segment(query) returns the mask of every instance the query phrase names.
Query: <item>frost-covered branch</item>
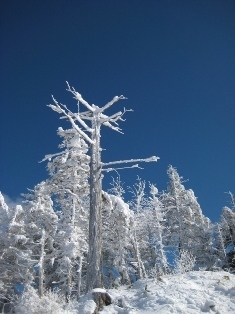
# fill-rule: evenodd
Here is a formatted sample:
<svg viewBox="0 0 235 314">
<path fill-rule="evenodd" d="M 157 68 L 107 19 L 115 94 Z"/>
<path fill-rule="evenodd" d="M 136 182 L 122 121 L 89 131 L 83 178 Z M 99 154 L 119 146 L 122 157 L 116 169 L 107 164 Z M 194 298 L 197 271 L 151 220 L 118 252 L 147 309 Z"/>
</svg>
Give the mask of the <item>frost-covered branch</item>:
<svg viewBox="0 0 235 314">
<path fill-rule="evenodd" d="M 53 154 L 49 154 L 45 155 L 45 157 L 40 161 L 38 162 L 40 163 L 46 161 L 46 160 L 51 161 L 51 159 L 57 156 L 64 154 L 64 151 L 61 152 Z"/>
<path fill-rule="evenodd" d="M 66 105 L 61 104 L 61 106 L 62 106 L 67 110 L 68 114 L 71 118 L 74 117 L 76 121 L 77 120 L 88 132 L 92 133 L 93 132 L 93 128 L 92 130 L 80 117 L 80 114 L 73 113 L 68 109 Z M 66 114 L 66 116 L 65 119 L 67 116 Z"/>
<path fill-rule="evenodd" d="M 71 92 L 75 97 L 74 98 L 83 104 L 88 110 L 92 112 L 95 111 L 95 108 L 94 108 L 88 104 L 88 102 L 83 99 L 81 94 L 80 94 L 77 92 L 76 91 L 72 86 L 72 89 L 67 81 L 66 82 L 66 83 L 68 87 L 67 91 Z"/>
<path fill-rule="evenodd" d="M 103 167 L 104 166 L 108 166 L 116 164 L 128 163 L 143 162 L 157 162 L 160 158 L 156 156 L 153 156 L 148 158 L 142 159 L 135 159 L 123 160 L 111 162 L 105 163 L 101 163 Z"/>
<path fill-rule="evenodd" d="M 110 128 L 115 131 L 120 132 L 118 133 L 124 134 L 119 127 L 117 127 L 113 126 L 110 122 L 105 122 L 102 124 Z"/>
<path fill-rule="evenodd" d="M 103 114 L 101 114 L 101 123 L 103 123 L 107 121 L 115 123 L 117 125 L 119 124 L 115 121 L 121 120 L 122 121 L 126 121 L 121 117 L 127 112 L 133 112 L 133 110 L 131 109 L 125 109 L 125 107 L 123 112 L 121 111 L 118 112 L 109 117 Z"/>
<path fill-rule="evenodd" d="M 116 113 L 109 117 L 103 114 L 101 116 L 102 120 L 101 118 L 101 123 L 103 123 L 107 121 L 112 121 L 110 122 L 116 123 L 116 122 L 120 117 L 120 116 L 124 114 L 120 111 Z"/>
<path fill-rule="evenodd" d="M 226 193 L 229 194 L 230 198 L 230 200 L 232 207 L 232 209 L 235 213 L 235 198 L 232 192 L 230 191 Z"/>
<path fill-rule="evenodd" d="M 126 110 L 125 107 L 123 112 L 121 111 L 109 117 L 103 114 L 101 114 L 101 116 L 100 123 L 122 134 L 124 134 L 123 133 L 120 127 L 119 129 L 119 123 L 118 125 L 117 121 L 126 121 L 121 117 L 128 111 L 133 111 L 132 109 L 128 110 Z M 112 123 L 116 125 L 116 127 L 111 124 Z"/>
<path fill-rule="evenodd" d="M 102 112 L 104 111 L 113 105 L 113 104 L 121 99 L 128 99 L 122 95 L 120 96 L 116 96 L 109 102 L 104 106 L 101 108 L 99 108 L 99 111 Z"/>
<path fill-rule="evenodd" d="M 72 117 L 63 109 L 61 107 L 57 101 L 52 97 L 54 102 L 55 102 L 56 106 L 52 105 L 48 105 L 51 109 L 61 114 L 61 113 L 65 115 L 63 116 L 66 116 L 72 125 L 75 130 L 86 140 L 91 144 L 93 144 L 93 142 L 85 132 L 81 130 L 81 128 L 77 126 Z"/>
<path fill-rule="evenodd" d="M 134 168 L 143 169 L 145 169 L 141 167 L 137 164 L 134 165 L 129 167 L 112 168 L 102 169 L 102 171 L 108 172 L 120 170 Z"/>
</svg>

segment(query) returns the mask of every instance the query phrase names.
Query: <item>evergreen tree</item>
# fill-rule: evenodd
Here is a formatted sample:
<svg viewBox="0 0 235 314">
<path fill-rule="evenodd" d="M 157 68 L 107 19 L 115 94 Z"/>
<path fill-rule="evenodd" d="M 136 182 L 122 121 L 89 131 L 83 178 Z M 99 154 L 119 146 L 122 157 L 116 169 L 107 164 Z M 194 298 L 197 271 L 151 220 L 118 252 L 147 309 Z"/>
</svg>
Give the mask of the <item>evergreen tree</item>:
<svg viewBox="0 0 235 314">
<path fill-rule="evenodd" d="M 182 177 L 180 177 L 176 169 L 169 165 L 167 172 L 169 179 L 169 185 L 167 189 L 167 192 L 164 197 L 164 204 L 166 211 L 166 225 L 170 232 L 169 236 L 167 240 L 168 245 L 177 249 L 180 256 L 180 252 L 183 248 L 185 250 L 189 250 L 191 238 L 190 234 L 188 234 L 190 231 L 190 224 L 192 220 L 192 212 L 191 208 L 187 206 L 187 198 L 185 188 L 183 184 Z"/>
<path fill-rule="evenodd" d="M 233 269 L 235 269 L 235 205 L 233 193 L 229 192 L 231 204 L 231 208 L 230 208 L 226 206 L 222 209 L 221 222 L 220 224 L 221 228 L 221 232 L 225 249 L 226 249 L 227 257 L 227 266 Z"/>
<path fill-rule="evenodd" d="M 222 218 L 220 223 L 217 223 L 213 225 L 213 237 L 212 239 L 213 243 L 212 252 L 213 252 L 212 256 L 214 264 L 213 266 L 215 266 L 221 268 L 227 268 L 228 266 L 228 262 L 226 250 L 226 240 L 225 235 L 223 231 L 225 229 L 223 229 L 226 223 Z"/>
<path fill-rule="evenodd" d="M 29 238 L 28 237 L 25 228 L 25 213 L 21 205 L 17 205 L 16 208 L 8 208 L 0 191 L 0 276 L 2 284 L 0 295 L 1 298 L 6 298 L 6 299 L 14 293 L 14 289 L 19 285 L 26 286 L 31 283 L 32 279 L 31 267 L 32 263 L 31 258 L 31 253 L 28 247 Z"/>
<path fill-rule="evenodd" d="M 168 264 L 166 255 L 164 242 L 164 238 L 167 234 L 168 231 L 164 225 L 165 217 L 165 210 L 163 204 L 158 196 L 158 190 L 152 183 L 150 186 L 150 196 L 149 200 L 152 207 L 152 215 L 149 215 L 150 220 L 149 221 L 149 230 L 151 230 L 151 235 L 150 239 L 151 241 L 151 245 L 154 246 L 154 257 L 155 261 L 153 266 L 157 272 L 157 274 L 166 274 L 168 269 Z"/>
<path fill-rule="evenodd" d="M 38 287 L 40 296 L 44 294 L 44 289 L 49 289 L 53 287 L 53 282 L 56 280 L 55 275 L 55 261 L 57 254 L 55 243 L 55 238 L 57 233 L 58 223 L 58 217 L 53 207 L 53 202 L 50 196 L 50 188 L 47 181 L 44 181 L 35 186 L 34 190 L 31 190 L 29 194 L 24 194 L 25 200 L 25 205 L 26 219 L 25 219 L 27 234 L 30 240 L 27 244 L 32 253 L 32 258 L 34 262 L 35 280 L 36 287 Z"/>
<path fill-rule="evenodd" d="M 138 176 L 137 181 L 133 187 L 129 189 L 132 194 L 132 199 L 129 203 L 130 207 L 134 214 L 134 221 L 132 241 L 133 249 L 133 255 L 136 259 L 137 270 L 138 270 L 137 278 L 144 278 L 147 276 L 145 266 L 148 264 L 147 259 L 152 255 L 152 251 L 149 245 L 148 220 L 147 221 L 144 213 L 147 205 L 145 194 L 145 181 L 142 181 Z"/>
<path fill-rule="evenodd" d="M 65 149 L 60 153 L 46 156 L 43 160 L 49 160 L 47 167 L 50 175 L 48 182 L 50 189 L 50 193 L 54 198 L 59 219 L 58 224 L 58 230 L 56 236 L 57 257 L 56 259 L 57 265 L 56 272 L 58 279 L 60 289 L 64 292 L 68 299 L 70 298 L 72 291 L 77 291 L 77 295 L 80 296 L 81 277 L 80 279 L 83 258 L 88 248 L 88 209 L 84 205 L 89 193 L 89 185 L 88 181 L 90 169 L 89 165 L 90 159 L 87 154 L 88 148 L 86 143 L 74 129 L 64 130 L 60 127 L 58 131 L 59 136 L 63 138 L 62 143 L 59 147 Z"/>
<path fill-rule="evenodd" d="M 110 194 L 103 192 L 104 203 L 103 210 L 103 266 L 105 270 L 106 275 L 105 280 L 109 286 L 113 284 L 118 284 L 119 281 L 122 284 L 126 284 L 130 283 L 130 275 L 128 271 L 128 254 L 132 246 L 131 242 L 132 230 L 133 232 L 134 219 L 132 211 L 129 209 L 129 205 L 124 202 L 120 194 L 116 195 Z"/>
<path fill-rule="evenodd" d="M 185 191 L 186 193 L 187 205 L 191 213 L 191 220 L 189 220 L 188 225 L 191 231 L 189 235 L 191 238 L 191 244 L 189 248 L 190 251 L 196 259 L 195 266 L 199 268 L 201 267 L 210 269 L 214 264 L 214 260 L 212 256 L 213 230 L 213 226 L 209 218 L 205 217 L 202 212 L 201 208 L 193 191 L 190 189 Z"/>
<path fill-rule="evenodd" d="M 166 226 L 169 230 L 169 235 L 167 238 L 167 245 L 177 250 L 180 256 L 182 250 L 192 253 L 196 258 L 197 267 L 211 267 L 211 227 L 210 220 L 203 215 L 200 207 L 192 190 L 186 190 L 183 184 L 182 177 L 180 177 L 176 169 L 171 166 L 168 169 L 169 184 L 167 192 L 164 196 L 163 200 L 166 212 Z"/>
</svg>

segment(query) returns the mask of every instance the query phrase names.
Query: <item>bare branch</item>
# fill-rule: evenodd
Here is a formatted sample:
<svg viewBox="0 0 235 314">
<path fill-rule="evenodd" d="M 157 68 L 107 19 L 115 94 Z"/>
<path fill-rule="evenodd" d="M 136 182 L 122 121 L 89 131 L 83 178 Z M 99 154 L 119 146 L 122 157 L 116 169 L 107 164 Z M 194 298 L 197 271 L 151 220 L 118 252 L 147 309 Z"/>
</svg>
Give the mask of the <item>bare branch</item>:
<svg viewBox="0 0 235 314">
<path fill-rule="evenodd" d="M 85 140 L 91 144 L 94 144 L 94 142 L 90 139 L 88 135 L 81 130 L 75 123 L 73 119 L 65 112 L 63 112 L 67 117 L 74 128 Z"/>
<path fill-rule="evenodd" d="M 74 193 L 69 189 L 60 189 L 60 190 L 70 194 L 76 198 L 78 202 L 80 200 L 79 196 L 75 193 Z"/>
<path fill-rule="evenodd" d="M 104 106 L 102 108 L 101 107 L 99 111 L 102 112 L 112 106 L 113 104 L 121 99 L 128 99 L 122 95 L 120 96 L 116 96 L 109 102 Z"/>
<path fill-rule="evenodd" d="M 79 114 L 74 114 L 74 118 L 89 132 L 92 133 L 93 131 L 93 129 L 91 128 L 81 119 Z"/>
<path fill-rule="evenodd" d="M 120 112 L 122 111 L 116 113 L 113 115 L 109 117 L 101 113 L 100 118 L 101 116 L 100 123 L 102 124 L 122 134 L 123 134 L 122 129 L 118 127 L 118 123 L 117 122 L 118 120 L 122 121 L 126 121 L 121 117 L 126 113 L 124 112 L 130 111 L 134 111 L 132 110 L 126 110 L 125 107 L 123 112 Z M 110 122 L 114 123 L 116 126 L 116 127 L 111 124 Z"/>
<path fill-rule="evenodd" d="M 48 105 L 48 107 L 49 107 L 54 111 L 55 111 L 60 114 L 61 113 L 62 113 L 60 109 L 56 106 L 52 105 Z"/>
<path fill-rule="evenodd" d="M 123 112 L 121 112 L 121 111 L 109 117 L 103 114 L 101 114 L 101 118 L 103 119 L 100 123 L 105 125 L 105 122 L 111 122 L 117 125 L 118 126 L 117 120 L 118 121 L 124 121 L 126 120 L 121 117 L 125 114 L 125 113 L 129 111 L 133 111 L 132 109 L 126 110 L 125 107 Z M 121 131 L 121 129 L 118 130 Z"/>
<path fill-rule="evenodd" d="M 113 126 L 110 122 L 106 121 L 108 122 L 104 122 L 103 125 L 104 125 L 122 134 L 124 134 L 119 127 L 117 127 Z"/>
<path fill-rule="evenodd" d="M 93 131 L 93 129 L 92 129 L 80 118 L 80 114 L 79 113 L 77 114 L 72 112 L 68 109 L 66 105 L 60 104 L 62 106 L 67 110 L 68 114 L 79 122 L 88 132 L 92 133 Z"/>
<path fill-rule="evenodd" d="M 77 92 L 76 91 L 72 86 L 72 89 L 67 81 L 66 82 L 66 83 L 68 87 L 67 91 L 71 92 L 75 97 L 74 98 L 80 102 L 89 110 L 93 112 L 95 111 L 93 107 L 89 105 L 87 101 L 85 101 L 82 97 L 82 95 Z"/>
<path fill-rule="evenodd" d="M 102 171 L 108 172 L 120 170 L 125 169 L 129 169 L 134 168 L 143 169 L 141 170 L 145 169 L 141 167 L 137 164 L 134 165 L 129 167 L 114 168 L 113 168 L 102 169 Z"/>
<path fill-rule="evenodd" d="M 103 123 L 107 121 L 115 122 L 124 114 L 120 111 L 116 113 L 111 116 L 107 116 L 103 114 L 101 114 L 101 123 Z"/>
<path fill-rule="evenodd" d="M 92 115 L 88 116 L 90 115 L 86 115 L 80 114 L 80 117 L 84 120 L 92 121 L 93 120 L 93 116 Z"/>
<path fill-rule="evenodd" d="M 62 113 L 60 106 L 58 102 L 54 97 L 52 94 L 52 98 L 55 104 L 56 105 L 51 105 L 51 104 L 47 106 L 49 107 L 53 110 L 60 114 Z"/>
<path fill-rule="evenodd" d="M 107 166 L 116 164 L 127 163 L 143 162 L 156 162 L 161 158 L 154 156 L 144 159 L 137 159 L 123 160 L 117 161 L 106 163 L 102 163 L 102 166 Z"/>
<path fill-rule="evenodd" d="M 43 162 L 47 160 L 51 161 L 51 159 L 57 156 L 64 154 L 64 151 L 58 153 L 45 155 L 45 157 L 40 161 L 39 162 L 39 163 Z"/>
<path fill-rule="evenodd" d="M 88 135 L 82 131 L 80 127 L 78 127 L 71 116 L 67 113 L 66 112 L 65 110 L 61 108 L 57 101 L 53 98 L 54 102 L 55 102 L 56 106 L 50 105 L 47 106 L 51 108 L 55 111 L 59 113 L 63 113 L 68 119 L 74 128 L 85 140 L 91 144 L 94 144 L 94 142 L 90 139 Z M 56 107 L 56 111 L 55 109 Z M 57 109 L 58 107 L 58 111 Z"/>
</svg>

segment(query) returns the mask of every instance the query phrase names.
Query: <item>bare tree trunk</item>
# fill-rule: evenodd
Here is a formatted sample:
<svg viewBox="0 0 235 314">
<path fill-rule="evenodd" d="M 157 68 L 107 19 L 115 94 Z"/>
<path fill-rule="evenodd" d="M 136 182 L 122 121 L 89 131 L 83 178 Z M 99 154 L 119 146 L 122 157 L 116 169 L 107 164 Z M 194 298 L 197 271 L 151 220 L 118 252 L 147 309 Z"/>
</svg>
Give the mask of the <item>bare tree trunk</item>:
<svg viewBox="0 0 235 314">
<path fill-rule="evenodd" d="M 66 295 L 66 301 L 69 302 L 71 297 L 72 292 L 73 280 L 73 270 L 72 261 L 70 261 L 70 265 L 68 269 L 68 279 Z M 75 201 L 75 197 L 73 195 L 72 201 L 71 218 L 71 226 L 73 231 L 71 232 L 74 232 L 75 222 L 76 205 Z M 70 242 L 71 240 L 71 236 L 69 240 Z"/>
<path fill-rule="evenodd" d="M 137 240 L 135 228 L 134 231 L 134 238 L 132 244 L 133 242 L 133 247 L 136 255 L 138 268 L 139 278 L 140 279 L 142 279 L 147 277 L 146 273 L 145 268 L 141 259 L 141 258 L 140 254 Z"/>
<path fill-rule="evenodd" d="M 43 289 L 44 273 L 44 256 L 45 240 L 45 233 L 44 228 L 42 232 L 41 243 L 41 250 L 39 264 L 39 293 L 40 299 L 43 295 Z"/>
<path fill-rule="evenodd" d="M 118 264 L 119 268 L 119 272 L 121 275 L 122 279 L 122 283 L 128 284 L 130 283 L 130 279 L 126 266 L 125 258 L 124 253 L 124 251 L 120 234 L 121 227 L 120 225 L 120 221 L 118 221 L 118 224 L 119 226 L 117 230 L 118 236 L 118 256 L 119 260 Z"/>
<path fill-rule="evenodd" d="M 80 297 L 81 289 L 81 280 L 82 268 L 82 264 L 83 260 L 82 256 L 79 257 L 79 261 L 78 276 L 78 280 L 77 295 L 77 299 L 81 298 Z"/>
<path fill-rule="evenodd" d="M 226 250 L 223 237 L 221 232 L 219 224 L 217 224 L 217 228 L 219 236 L 220 244 L 224 257 L 226 265 L 228 264 L 228 258 L 226 252 Z"/>
<path fill-rule="evenodd" d="M 70 264 L 68 272 L 68 281 L 67 285 L 66 298 L 66 299 L 67 304 L 70 300 L 72 292 L 72 265 Z"/>
<path fill-rule="evenodd" d="M 102 196 L 101 176 L 100 137 L 100 126 L 98 122 L 98 117 L 92 121 L 92 129 L 94 130 L 92 134 L 92 140 L 95 144 L 91 144 L 91 153 L 90 176 L 90 207 L 89 230 L 89 247 L 88 258 L 87 279 L 86 288 L 87 292 L 95 288 L 102 288 L 102 271 L 101 260 L 102 238 L 102 222 L 101 218 Z"/>
</svg>

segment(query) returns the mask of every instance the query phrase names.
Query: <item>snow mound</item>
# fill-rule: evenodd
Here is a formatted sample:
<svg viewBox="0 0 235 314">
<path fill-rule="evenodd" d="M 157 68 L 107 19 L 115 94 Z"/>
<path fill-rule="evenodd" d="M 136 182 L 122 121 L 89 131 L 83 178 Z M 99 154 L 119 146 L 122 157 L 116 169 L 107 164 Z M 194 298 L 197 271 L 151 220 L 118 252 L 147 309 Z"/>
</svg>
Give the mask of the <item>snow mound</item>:
<svg viewBox="0 0 235 314">
<path fill-rule="evenodd" d="M 97 293 L 106 293 L 106 290 L 101 288 L 96 288 L 92 290 L 92 292 Z"/>
<path fill-rule="evenodd" d="M 219 272 L 202 271 L 196 272 L 189 272 L 185 274 L 171 275 L 163 276 L 160 280 L 154 279 L 140 280 L 135 283 L 133 287 L 120 287 L 116 290 L 112 289 L 107 291 L 111 294 L 114 303 L 106 307 L 100 312 L 103 314 L 127 314 L 142 313 L 151 314 L 155 313 L 162 314 L 177 313 L 181 314 L 202 313 L 235 314 L 235 275 L 223 271 Z"/>
</svg>

